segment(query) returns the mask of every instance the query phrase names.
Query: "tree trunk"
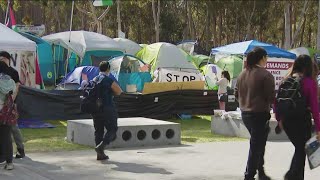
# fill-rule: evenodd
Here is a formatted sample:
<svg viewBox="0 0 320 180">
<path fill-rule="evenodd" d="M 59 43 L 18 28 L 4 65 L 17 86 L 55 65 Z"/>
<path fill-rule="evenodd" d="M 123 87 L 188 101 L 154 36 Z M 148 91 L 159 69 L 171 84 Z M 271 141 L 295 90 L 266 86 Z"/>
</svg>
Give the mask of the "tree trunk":
<svg viewBox="0 0 320 180">
<path fill-rule="evenodd" d="M 284 33 L 285 37 L 284 44 L 284 49 L 288 49 L 290 48 L 291 40 L 291 29 L 290 25 L 291 27 L 290 16 L 290 2 L 286 2 L 285 7 L 284 14 L 285 12 L 285 31 Z"/>
<path fill-rule="evenodd" d="M 307 10 L 308 4 L 308 0 L 305 0 L 305 2 L 300 16 L 300 20 L 296 31 L 295 30 L 294 35 L 291 43 L 290 48 L 293 48 L 293 46 L 298 35 L 301 29 L 303 23 L 303 19 L 305 18 L 303 18 Z"/>
<path fill-rule="evenodd" d="M 213 46 L 216 47 L 216 41 L 217 43 L 216 39 L 217 41 L 216 28 L 216 16 L 214 16 L 213 19 L 213 24 L 212 22 L 213 30 L 212 32 L 213 34 L 212 38 L 213 42 Z"/>
<path fill-rule="evenodd" d="M 219 24 L 218 28 L 219 32 L 219 39 L 218 37 L 219 40 L 218 42 L 220 47 L 222 44 L 222 30 L 223 24 L 222 23 L 223 17 L 222 13 L 220 13 L 219 20 Z"/>
<path fill-rule="evenodd" d="M 253 39 L 253 32 L 252 34 L 253 30 L 251 28 L 252 19 L 255 12 L 256 6 L 256 1 L 253 1 L 254 5 L 253 3 L 253 10 L 251 11 L 251 15 L 250 13 L 248 17 L 245 11 L 244 14 L 246 18 L 247 22 L 246 33 L 246 38 L 244 39 L 249 40 Z"/>
<path fill-rule="evenodd" d="M 122 32 L 121 29 L 121 19 L 120 4 L 120 0 L 117 0 L 117 16 L 118 30 L 118 37 L 120 37 L 120 33 Z"/>
<path fill-rule="evenodd" d="M 309 26 L 308 37 L 308 47 L 311 47 L 311 43 L 312 29 L 311 25 L 309 22 Z"/>
<path fill-rule="evenodd" d="M 301 36 L 299 44 L 299 47 L 301 47 L 303 43 L 303 39 L 305 30 L 306 19 L 306 15 L 304 15 L 304 18 L 301 32 Z"/>
<path fill-rule="evenodd" d="M 158 4 L 157 2 L 157 11 L 156 8 L 156 4 L 155 0 L 152 0 L 152 9 L 154 22 L 155 36 L 155 41 L 158 42 L 159 42 L 160 30 L 160 26 L 159 28 L 160 22 L 160 0 L 157 0 Z"/>
<path fill-rule="evenodd" d="M 320 0 L 319 1 L 318 10 L 318 14 L 317 29 L 317 46 L 316 46 L 319 51 L 320 47 Z"/>
</svg>

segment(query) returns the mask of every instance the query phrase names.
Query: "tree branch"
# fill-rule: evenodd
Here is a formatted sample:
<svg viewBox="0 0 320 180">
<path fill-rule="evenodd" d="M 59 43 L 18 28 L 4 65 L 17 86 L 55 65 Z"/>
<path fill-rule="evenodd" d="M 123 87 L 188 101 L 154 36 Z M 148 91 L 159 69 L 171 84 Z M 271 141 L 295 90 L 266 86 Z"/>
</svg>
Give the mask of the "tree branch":
<svg viewBox="0 0 320 180">
<path fill-rule="evenodd" d="M 111 6 L 108 6 L 107 10 L 106 8 L 105 11 L 99 16 L 98 20 L 101 21 L 106 15 L 110 10 L 111 8 Z"/>
</svg>

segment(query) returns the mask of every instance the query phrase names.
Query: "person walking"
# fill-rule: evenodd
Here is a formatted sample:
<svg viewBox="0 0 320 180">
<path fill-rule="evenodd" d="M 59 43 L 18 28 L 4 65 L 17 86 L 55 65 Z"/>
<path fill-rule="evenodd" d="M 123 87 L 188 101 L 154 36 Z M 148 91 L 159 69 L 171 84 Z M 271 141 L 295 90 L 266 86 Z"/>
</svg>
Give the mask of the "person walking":
<svg viewBox="0 0 320 180">
<path fill-rule="evenodd" d="M 285 78 L 284 83 L 287 82 L 289 78 L 300 82 L 297 87 L 296 92 L 298 92 L 300 98 L 299 102 L 295 102 L 297 108 L 293 112 L 289 112 L 290 110 L 286 112 L 282 111 L 288 107 L 283 107 L 284 105 L 288 106 L 288 103 L 281 103 L 280 98 L 282 93 L 280 88 L 284 88 L 280 85 L 277 101 L 275 103 L 276 114 L 276 118 L 278 122 L 279 127 L 284 130 L 292 144 L 294 145 L 295 149 L 291 164 L 289 171 L 285 175 L 285 180 L 304 180 L 304 172 L 306 156 L 305 147 L 306 142 L 311 138 L 311 134 L 312 124 L 311 119 L 313 117 L 317 134 L 317 138 L 320 142 L 320 124 L 318 102 L 318 93 L 317 84 L 314 72 L 317 70 L 312 61 L 309 55 L 300 55 L 295 61 L 291 70 L 287 78 Z M 288 91 L 286 90 L 285 95 Z M 290 85 L 291 89 L 293 89 Z"/>
<path fill-rule="evenodd" d="M 14 118 L 9 120 L 8 113 L 13 113 L 7 111 L 9 106 L 7 102 L 12 103 L 9 105 L 13 105 L 13 98 L 12 100 L 11 98 L 12 102 L 9 102 L 11 96 L 16 88 L 15 83 L 8 74 L 8 68 L 6 64 L 4 62 L 0 61 L 0 158 L 4 160 L 5 164 L 4 169 L 8 170 L 12 170 L 14 168 L 13 163 L 13 149 L 11 135 L 11 129 L 12 125 L 11 122 L 14 121 L 16 122 Z"/>
<path fill-rule="evenodd" d="M 250 134 L 250 148 L 247 163 L 244 180 L 253 180 L 258 170 L 258 176 L 259 180 L 270 180 L 271 178 L 267 176 L 264 170 L 264 161 L 265 147 L 270 127 L 269 126 L 269 121 L 271 117 L 270 112 L 270 108 L 274 101 L 275 97 L 275 83 L 274 78 L 271 73 L 264 68 L 267 62 L 267 53 L 262 47 L 256 47 L 247 54 L 247 65 L 244 71 L 238 77 L 235 91 L 235 95 L 239 103 L 243 121 Z"/>
<path fill-rule="evenodd" d="M 10 66 L 10 60 L 12 59 L 11 55 L 7 52 L 5 51 L 1 51 L 0 54 L 0 61 L 1 61 L 5 62 L 8 67 L 8 75 L 15 81 L 16 85 L 16 90 L 14 91 L 13 98 L 15 100 L 18 93 L 20 83 L 20 79 L 19 74 L 14 68 Z M 16 158 L 24 158 L 25 156 L 25 152 L 24 148 L 23 137 L 19 128 L 17 124 L 15 125 L 13 125 L 11 129 L 12 135 L 14 139 L 15 143 L 17 147 L 17 151 Z"/>
<path fill-rule="evenodd" d="M 223 71 L 221 74 L 221 78 L 219 81 L 217 77 L 217 83 L 215 83 L 219 86 L 218 91 L 219 108 L 221 110 L 225 110 L 225 105 L 228 99 L 228 96 L 227 91 L 228 85 L 231 79 L 230 80 L 230 75 L 228 71 Z"/>
<path fill-rule="evenodd" d="M 93 80 L 100 83 L 103 108 L 102 112 L 92 114 L 95 131 L 95 140 L 96 148 L 95 148 L 97 155 L 97 160 L 106 160 L 110 158 L 104 153 L 105 147 L 111 142 L 116 139 L 116 133 L 118 129 L 117 121 L 118 115 L 113 99 L 113 95 L 121 95 L 122 91 L 118 84 L 113 80 L 109 77 L 110 69 L 110 64 L 106 61 L 102 61 L 99 66 L 100 74 Z M 104 133 L 104 129 L 108 130 Z"/>
</svg>

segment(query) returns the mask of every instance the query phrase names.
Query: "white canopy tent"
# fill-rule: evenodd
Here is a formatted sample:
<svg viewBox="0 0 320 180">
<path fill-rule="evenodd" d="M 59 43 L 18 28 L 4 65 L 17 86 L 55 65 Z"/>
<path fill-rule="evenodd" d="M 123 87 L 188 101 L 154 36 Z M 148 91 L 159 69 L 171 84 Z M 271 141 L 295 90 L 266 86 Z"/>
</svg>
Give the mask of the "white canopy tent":
<svg viewBox="0 0 320 180">
<path fill-rule="evenodd" d="M 122 38 L 114 38 L 114 40 L 118 42 L 123 49 L 125 49 L 126 52 L 125 53 L 130 55 L 134 55 L 143 48 L 138 44 L 135 42 L 128 39 Z"/>
<path fill-rule="evenodd" d="M 3 24 L 0 23 L 0 50 L 13 51 L 36 51 L 36 43 L 26 38 L 18 33 L 7 27 Z"/>
<path fill-rule="evenodd" d="M 72 51 L 80 57 L 83 58 L 86 52 L 89 51 L 105 50 L 116 51 L 120 51 L 124 52 L 124 48 L 123 48 L 115 41 L 111 38 L 108 37 L 104 35 L 93 32 L 83 31 L 71 31 L 71 33 L 68 31 L 64 32 L 62 32 L 49 35 L 42 37 L 45 40 L 51 43 L 60 45 L 63 47 Z M 70 36 L 70 40 L 69 42 L 69 38 Z"/>
<path fill-rule="evenodd" d="M 16 32 L 11 29 L 0 23 L 0 51 L 6 51 L 11 54 L 12 58 L 10 62 L 10 66 L 17 70 L 19 74 L 20 78 L 20 84 L 30 87 L 37 87 L 41 82 L 37 82 L 37 78 L 40 81 L 41 77 L 40 72 L 37 76 L 37 67 L 38 65 L 36 59 L 36 53 L 37 47 L 36 43 L 28 39 Z"/>
</svg>

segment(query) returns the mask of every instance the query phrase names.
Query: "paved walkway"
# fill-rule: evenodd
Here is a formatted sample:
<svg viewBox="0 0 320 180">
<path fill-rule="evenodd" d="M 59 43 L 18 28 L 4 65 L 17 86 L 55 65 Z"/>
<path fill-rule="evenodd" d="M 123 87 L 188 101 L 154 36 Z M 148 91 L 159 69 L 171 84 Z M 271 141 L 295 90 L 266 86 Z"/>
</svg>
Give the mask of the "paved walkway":
<svg viewBox="0 0 320 180">
<path fill-rule="evenodd" d="M 241 180 L 243 176 L 248 152 L 248 141 L 242 142 L 225 142 L 184 145 L 177 147 L 149 148 L 139 149 L 124 149 L 108 151 L 111 160 L 102 163 L 95 160 L 94 150 L 86 151 L 43 153 L 39 153 L 29 154 L 28 158 L 15 161 L 15 170 L 9 171 L 0 170 L 0 180 L 99 180 L 132 180 L 136 179 L 159 180 Z M 289 165 L 293 151 L 291 144 L 287 142 L 268 142 L 266 154 L 266 171 L 274 180 L 281 180 Z M 311 171 L 307 164 L 306 169 L 306 180 L 320 180 L 320 168 Z"/>
</svg>

